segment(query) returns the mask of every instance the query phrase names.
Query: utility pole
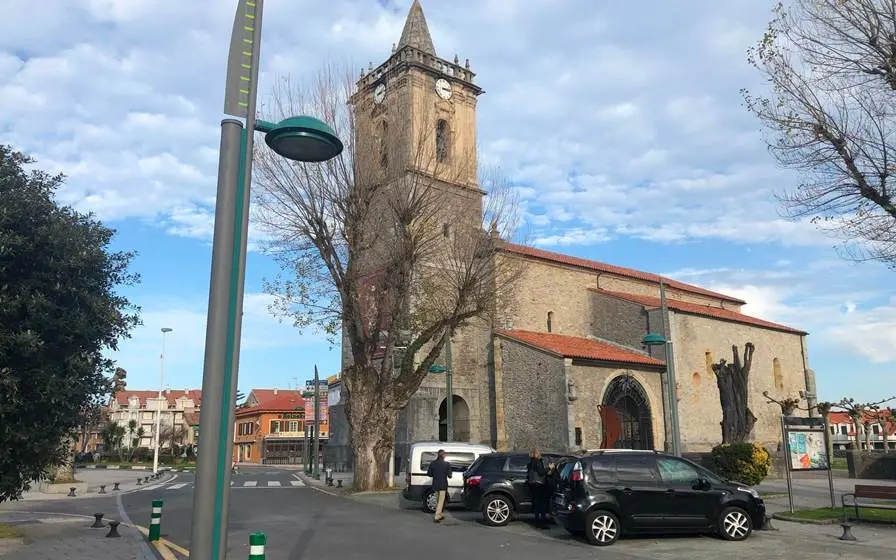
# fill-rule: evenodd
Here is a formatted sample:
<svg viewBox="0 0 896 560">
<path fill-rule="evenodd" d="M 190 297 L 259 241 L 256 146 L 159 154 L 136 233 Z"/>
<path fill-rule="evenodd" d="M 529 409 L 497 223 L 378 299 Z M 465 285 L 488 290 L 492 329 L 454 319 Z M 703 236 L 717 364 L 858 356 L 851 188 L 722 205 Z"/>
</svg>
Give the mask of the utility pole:
<svg viewBox="0 0 896 560">
<path fill-rule="evenodd" d="M 320 383 L 317 365 L 315 363 L 314 370 L 314 436 L 312 457 L 313 475 L 315 479 L 320 479 L 319 462 L 318 457 L 320 441 L 320 404 L 319 391 Z"/>
<path fill-rule="evenodd" d="M 158 393 L 156 404 L 156 409 L 154 431 L 154 448 L 153 471 L 155 475 L 158 471 L 160 439 L 160 425 L 164 384 L 164 370 L 165 348 L 166 335 L 174 329 L 166 327 L 161 328 L 162 338 L 162 347 L 160 357 L 160 377 Z"/>
<path fill-rule="evenodd" d="M 669 321 L 664 280 L 660 276 L 660 293 L 663 334 L 665 341 L 666 381 L 669 406 L 669 421 L 671 425 L 671 454 L 681 456 L 680 441 L 680 435 L 678 417 L 678 406 L 677 385 L 675 376 L 673 343 L 671 339 L 671 326 Z"/>
<path fill-rule="evenodd" d="M 448 442 L 454 441 L 453 412 L 453 383 L 452 376 L 453 374 L 452 367 L 451 335 L 450 330 L 446 333 L 446 387 L 447 391 L 446 410 L 446 419 L 447 423 L 446 430 L 446 438 Z"/>
</svg>

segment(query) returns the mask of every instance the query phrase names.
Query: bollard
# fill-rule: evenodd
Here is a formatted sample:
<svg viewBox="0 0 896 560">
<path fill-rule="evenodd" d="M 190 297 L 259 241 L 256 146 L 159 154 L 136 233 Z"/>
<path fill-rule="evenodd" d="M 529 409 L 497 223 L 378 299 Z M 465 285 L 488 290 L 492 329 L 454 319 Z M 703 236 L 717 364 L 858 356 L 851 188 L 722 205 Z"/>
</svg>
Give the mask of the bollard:
<svg viewBox="0 0 896 560">
<path fill-rule="evenodd" d="M 117 482 L 114 482 L 114 484 L 113 491 L 117 491 L 120 490 L 119 485 L 121 483 Z"/>
<path fill-rule="evenodd" d="M 851 533 L 851 529 L 853 524 L 849 522 L 843 522 L 840 524 L 843 530 L 843 534 L 837 539 L 847 541 L 857 541 L 857 538 Z"/>
<path fill-rule="evenodd" d="M 140 477 L 139 479 L 138 477 L 136 485 L 137 483 L 137 485 L 141 485 L 142 483 Z"/>
<path fill-rule="evenodd" d="M 343 483 L 342 479 L 339 479 L 337 482 L 337 488 L 341 488 L 343 487 Z"/>
<path fill-rule="evenodd" d="M 153 500 L 152 503 L 151 518 L 148 536 L 149 541 L 158 541 L 160 538 L 160 529 L 163 501 L 161 500 Z"/>
<path fill-rule="evenodd" d="M 772 524 L 773 515 L 765 514 L 763 525 L 760 528 L 760 530 L 771 531 L 775 531 L 777 530 Z"/>
<path fill-rule="evenodd" d="M 68 495 L 66 496 L 71 497 L 76 497 L 76 487 L 70 487 L 70 490 Z"/>
<path fill-rule="evenodd" d="M 106 485 L 100 485 L 100 491 L 97 493 L 101 494 L 105 494 L 107 493 L 105 489 L 106 487 Z"/>
<path fill-rule="evenodd" d="M 117 538 L 121 536 L 117 531 L 120 521 L 114 520 L 110 520 L 109 523 L 110 530 L 105 537 L 110 538 Z"/>
<path fill-rule="evenodd" d="M 249 537 L 249 553 L 248 560 L 265 560 L 265 551 L 266 537 L 264 533 L 252 533 Z"/>
<path fill-rule="evenodd" d="M 149 477 L 147 476 L 142 480 L 144 480 L 144 484 L 148 483 L 149 479 Z"/>
<path fill-rule="evenodd" d="M 102 519 L 104 515 L 103 513 L 94 513 L 95 520 L 94 523 L 89 527 L 92 528 L 103 528 L 104 526 Z"/>
</svg>

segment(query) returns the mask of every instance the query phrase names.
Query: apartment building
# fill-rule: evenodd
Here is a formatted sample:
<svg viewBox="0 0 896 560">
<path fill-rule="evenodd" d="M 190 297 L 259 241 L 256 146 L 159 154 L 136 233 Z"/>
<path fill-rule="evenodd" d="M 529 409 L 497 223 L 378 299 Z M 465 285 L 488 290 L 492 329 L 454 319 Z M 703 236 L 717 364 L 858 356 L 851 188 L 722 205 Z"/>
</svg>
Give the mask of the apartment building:
<svg viewBox="0 0 896 560">
<path fill-rule="evenodd" d="M 184 390 L 164 390 L 160 400 L 157 390 L 126 390 L 114 394 L 110 401 L 107 411 L 109 420 L 125 427 L 126 433 L 122 447 L 152 447 L 155 427 L 155 414 L 160 411 L 160 424 L 164 435 L 165 426 L 171 426 L 184 430 L 184 437 L 179 445 L 193 445 L 198 443 L 199 417 L 201 402 L 201 389 L 188 389 Z M 129 433 L 129 425 L 132 420 L 136 422 L 136 429 L 142 431 L 138 437 Z M 160 447 L 165 448 L 170 447 L 170 442 L 162 441 Z"/>
</svg>

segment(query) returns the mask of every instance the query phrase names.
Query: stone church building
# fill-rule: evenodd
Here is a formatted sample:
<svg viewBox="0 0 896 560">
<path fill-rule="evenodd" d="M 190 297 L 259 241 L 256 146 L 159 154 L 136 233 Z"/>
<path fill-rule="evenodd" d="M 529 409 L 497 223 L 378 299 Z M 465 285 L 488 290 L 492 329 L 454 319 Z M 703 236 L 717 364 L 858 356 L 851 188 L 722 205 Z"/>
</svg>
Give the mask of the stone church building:
<svg viewBox="0 0 896 560">
<path fill-rule="evenodd" d="M 454 441 L 485 443 L 500 449 L 527 449 L 532 446 L 555 451 L 616 447 L 667 450 L 671 438 L 670 409 L 676 404 L 682 452 L 704 452 L 720 442 L 722 413 L 713 365 L 721 359 L 732 361 L 732 345 L 755 344 L 750 384 L 749 406 L 758 419 L 752 436 L 775 453 L 780 441 L 780 407 L 766 402 L 763 391 L 778 399 L 814 393 L 814 377 L 808 366 L 805 331 L 742 314 L 744 300 L 649 273 L 529 247 L 507 244 L 498 258 L 520 262 L 523 270 L 516 303 L 502 314 L 500 324 L 475 323 L 455 333 L 450 345 L 453 393 L 449 398 L 445 374 L 430 374 L 400 417 L 396 432 L 396 457 L 405 457 L 408 442 L 447 439 L 447 398 L 452 400 Z M 410 123 L 397 126 L 431 126 L 436 132 L 433 140 L 438 149 L 475 154 L 477 97 L 482 93 L 469 66 L 437 56 L 419 1 L 414 0 L 400 40 L 387 61 L 361 74 L 354 97 L 358 132 L 385 130 L 389 110 L 383 100 L 392 96 Z M 327 462 L 351 466 L 345 415 L 338 404 L 330 408 L 330 440 L 326 454 Z M 481 222 L 482 191 L 476 183 L 475 165 L 473 171 L 443 185 L 456 194 L 456 204 Z M 642 339 L 649 333 L 664 333 L 671 344 L 675 376 L 674 392 L 668 389 L 664 346 L 643 346 Z M 661 279 L 667 303 L 665 322 L 660 302 Z"/>
</svg>

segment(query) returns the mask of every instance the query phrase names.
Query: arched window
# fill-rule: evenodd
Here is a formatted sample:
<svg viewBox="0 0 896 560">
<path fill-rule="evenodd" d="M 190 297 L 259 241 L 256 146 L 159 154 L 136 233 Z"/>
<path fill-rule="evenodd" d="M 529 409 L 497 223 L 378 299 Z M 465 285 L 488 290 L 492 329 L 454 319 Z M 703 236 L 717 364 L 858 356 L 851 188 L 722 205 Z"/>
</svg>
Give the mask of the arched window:
<svg viewBox="0 0 896 560">
<path fill-rule="evenodd" d="M 387 141 L 388 129 L 388 125 L 386 121 L 382 121 L 379 141 L 381 142 L 379 147 L 380 153 L 380 164 L 383 169 L 386 169 L 388 166 L 388 147 Z"/>
<path fill-rule="evenodd" d="M 436 127 L 436 149 L 437 161 L 443 162 L 448 160 L 450 148 L 450 130 L 447 121 L 443 119 L 438 119 Z"/>
<path fill-rule="evenodd" d="M 548 333 L 552 332 L 553 311 L 549 311 L 547 314 L 547 331 Z"/>
</svg>

